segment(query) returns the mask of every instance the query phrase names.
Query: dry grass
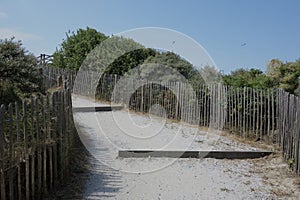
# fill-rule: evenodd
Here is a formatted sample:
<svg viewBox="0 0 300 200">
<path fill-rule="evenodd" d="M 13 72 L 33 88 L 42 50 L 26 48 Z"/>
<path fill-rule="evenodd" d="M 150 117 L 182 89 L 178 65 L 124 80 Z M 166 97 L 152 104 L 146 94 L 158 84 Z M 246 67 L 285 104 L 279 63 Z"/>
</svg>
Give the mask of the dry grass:
<svg viewBox="0 0 300 200">
<path fill-rule="evenodd" d="M 280 199 L 299 199 L 300 195 L 300 177 L 295 175 L 289 168 L 288 164 L 282 159 L 281 155 L 277 153 L 264 158 L 249 160 L 253 165 L 253 170 L 257 173 L 261 173 L 261 177 L 266 185 L 271 186 L 271 191 L 273 195 Z"/>
<path fill-rule="evenodd" d="M 243 137 L 226 130 L 224 131 L 222 131 L 221 134 L 223 136 L 239 142 L 247 144 L 257 148 L 259 148 L 273 151 L 276 155 L 279 151 L 280 153 L 280 148 L 278 145 L 270 144 L 270 143 L 263 140 L 261 141 L 256 141 L 256 138 L 252 137 Z"/>
</svg>

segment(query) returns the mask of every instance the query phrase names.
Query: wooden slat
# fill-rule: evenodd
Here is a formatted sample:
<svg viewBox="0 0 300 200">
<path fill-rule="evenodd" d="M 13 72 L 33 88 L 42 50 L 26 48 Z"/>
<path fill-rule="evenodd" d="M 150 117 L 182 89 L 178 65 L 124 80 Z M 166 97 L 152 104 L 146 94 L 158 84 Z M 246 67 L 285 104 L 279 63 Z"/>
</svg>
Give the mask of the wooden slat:
<svg viewBox="0 0 300 200">
<path fill-rule="evenodd" d="M 22 191 L 21 174 L 21 169 L 20 165 L 21 155 L 20 135 L 20 124 L 19 111 L 19 107 L 17 102 L 15 102 L 15 106 L 16 124 L 16 139 L 17 149 L 16 153 L 17 153 L 16 159 L 17 169 L 17 188 L 18 199 L 21 200 L 22 198 Z"/>
<path fill-rule="evenodd" d="M 73 107 L 73 112 L 99 112 L 112 111 L 119 110 L 123 109 L 123 106 L 98 106 L 94 107 Z"/>
<path fill-rule="evenodd" d="M 37 143 L 37 199 L 39 199 L 41 198 L 42 190 L 42 162 L 41 137 L 42 133 L 41 132 L 41 126 L 42 126 L 40 114 L 41 113 L 41 109 L 40 102 L 38 98 L 35 99 L 36 113 L 35 111 L 36 119 L 36 128 L 37 126 L 36 135 L 36 140 L 40 142 Z"/>
<path fill-rule="evenodd" d="M 10 164 L 9 171 L 9 195 L 10 199 L 15 199 L 14 194 L 15 196 L 14 187 L 14 172 L 15 168 L 11 166 L 13 166 L 15 165 L 14 154 L 14 138 L 13 131 L 14 127 L 13 123 L 13 107 L 11 102 L 8 107 L 9 117 L 9 166 Z"/>
<path fill-rule="evenodd" d="M 29 154 L 28 150 L 29 146 L 29 141 L 28 134 L 29 136 L 28 128 L 28 124 L 27 107 L 27 103 L 24 99 L 22 103 L 23 113 L 23 128 L 24 142 L 25 160 L 25 186 L 26 200 L 29 200 L 30 198 L 30 175 Z"/>
<path fill-rule="evenodd" d="M 35 131 L 36 126 L 35 125 L 35 106 L 35 99 L 32 98 L 31 101 L 31 147 L 32 151 L 31 160 L 31 193 L 33 194 L 32 199 L 35 199 L 35 193 L 36 195 L 35 188 L 35 158 L 36 144 Z"/>
<path fill-rule="evenodd" d="M 119 150 L 118 155 L 118 157 L 123 158 L 135 158 L 156 157 L 160 157 L 165 158 L 163 157 L 174 158 L 205 158 L 226 159 L 248 159 L 259 158 L 270 155 L 273 152 L 267 151 L 214 151 L 187 151 L 155 150 Z"/>
<path fill-rule="evenodd" d="M 4 117 L 5 111 L 5 107 L 6 106 L 2 105 L 0 107 L 0 185 L 1 199 L 6 200 L 6 192 L 5 183 L 6 185 L 5 179 L 6 179 L 4 170 L 5 168 L 5 157 L 4 153 L 5 147 L 5 137 L 4 133 L 5 125 L 5 115 Z"/>
<path fill-rule="evenodd" d="M 42 177 L 43 183 L 42 182 L 43 189 L 43 193 L 45 196 L 48 192 L 47 177 L 47 167 L 48 169 L 47 160 L 47 149 L 46 145 L 47 131 L 47 126 L 45 110 L 46 110 L 46 106 L 45 102 L 43 98 L 41 98 L 41 106 L 42 124 L 43 130 L 42 132 L 41 139 L 42 147 L 41 145 L 42 151 L 42 166 L 43 166 L 42 170 L 42 174 L 43 178 Z M 63 113 L 65 112 L 60 112 Z"/>
</svg>

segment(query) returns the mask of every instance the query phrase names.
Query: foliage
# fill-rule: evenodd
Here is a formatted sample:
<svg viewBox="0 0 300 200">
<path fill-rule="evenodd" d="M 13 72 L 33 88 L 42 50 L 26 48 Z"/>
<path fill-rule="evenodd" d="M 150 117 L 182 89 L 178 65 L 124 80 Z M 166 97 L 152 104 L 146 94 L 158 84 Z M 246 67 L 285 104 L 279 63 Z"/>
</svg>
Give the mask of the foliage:
<svg viewBox="0 0 300 200">
<path fill-rule="evenodd" d="M 137 72 L 137 68 L 144 65 L 141 69 L 145 70 L 149 74 L 151 74 L 151 70 L 157 70 L 159 65 L 163 66 L 167 66 L 175 70 L 187 79 L 194 80 L 201 79 L 195 76 L 196 71 L 190 63 L 182 58 L 178 55 L 174 53 L 170 52 L 164 52 L 162 53 L 153 49 L 147 48 L 131 39 L 115 36 L 113 36 L 94 49 L 87 57 L 82 65 L 83 68 L 87 67 L 88 69 L 97 71 L 101 73 L 116 74 L 121 76 L 125 75 L 129 73 L 131 76 Z M 149 65 L 151 64 L 159 64 L 157 65 Z"/>
<path fill-rule="evenodd" d="M 151 56 L 155 55 L 155 51 L 152 49 L 146 48 L 143 48 L 132 51 L 131 51 L 119 57 L 112 63 L 109 66 L 106 70 L 106 73 L 111 74 L 123 75 L 132 69 L 143 64 L 146 59 L 150 56 Z"/>
<path fill-rule="evenodd" d="M 294 94 L 296 90 L 299 86 L 300 68 L 300 60 L 299 60 L 295 62 L 288 62 L 284 64 L 280 67 L 280 72 L 281 76 L 280 78 L 279 87 L 282 88 L 288 92 Z"/>
<path fill-rule="evenodd" d="M 266 66 L 266 75 L 270 77 L 274 80 L 279 80 L 280 76 L 280 69 L 279 71 L 280 67 L 284 64 L 283 63 L 281 60 L 277 59 L 273 59 L 269 61 Z"/>
<path fill-rule="evenodd" d="M 191 77 L 192 77 L 193 70 L 193 66 L 187 61 L 183 59 L 178 55 L 172 52 L 161 52 L 163 53 L 157 52 L 154 56 L 150 56 L 146 61 L 145 59 L 145 63 L 155 63 L 168 66 L 176 70 L 177 71 L 187 79 L 188 79 Z"/>
<path fill-rule="evenodd" d="M 222 76 L 218 70 L 213 66 L 207 66 L 207 65 L 202 68 L 201 68 L 200 72 L 202 76 L 205 81 L 206 84 L 210 84 L 217 83 L 221 82 L 222 78 Z"/>
<path fill-rule="evenodd" d="M 30 96 L 33 93 L 42 92 L 42 80 L 36 67 L 37 65 L 37 60 L 34 55 L 28 52 L 22 45 L 21 41 L 17 41 L 13 38 L 11 39 L 0 40 L 0 104 L 7 104 L 10 102 L 18 101 L 22 98 Z"/>
<path fill-rule="evenodd" d="M 56 50 L 56 51 L 53 55 L 53 65 L 57 67 L 64 68 L 74 69 L 78 70 L 86 57 L 93 49 L 103 41 L 108 38 L 108 37 L 92 28 L 87 27 L 87 29 L 78 29 L 76 33 L 74 32 L 70 33 L 70 30 L 66 35 L 66 39 L 62 41 L 61 48 Z"/>
<path fill-rule="evenodd" d="M 293 92 L 298 96 L 300 96 L 300 75 L 298 78 L 298 86 L 296 90 Z"/>
<path fill-rule="evenodd" d="M 178 55 L 172 52 L 156 52 L 156 54 L 149 57 L 145 61 L 146 64 L 153 63 L 165 66 L 171 67 L 175 71 L 181 74 L 194 88 L 200 84 L 200 83 L 204 83 L 204 81 L 199 71 L 193 67 L 193 65 L 186 60 L 182 58 Z M 153 70 L 157 69 L 154 66 Z"/>
<path fill-rule="evenodd" d="M 281 61 L 277 59 L 273 59 L 268 63 L 267 67 L 268 67 L 270 71 L 267 75 L 275 82 L 276 86 L 281 88 L 290 93 L 299 95 L 300 89 L 300 84 L 299 86 L 300 78 L 300 59 L 295 62 L 288 62 L 284 63 Z"/>
<path fill-rule="evenodd" d="M 255 69 L 246 70 L 244 69 L 239 69 L 232 72 L 228 75 L 223 76 L 223 84 L 239 87 L 266 88 L 276 87 L 277 88 L 281 88 L 288 92 L 292 94 L 300 95 L 300 59 L 294 62 L 288 62 L 284 63 L 277 59 L 273 59 L 267 63 L 267 69 L 265 75 L 261 70 Z"/>
<path fill-rule="evenodd" d="M 96 31 L 95 29 L 87 28 L 86 30 L 80 29 L 75 33 L 70 34 L 70 32 L 66 34 L 67 38 L 63 42 L 60 49 L 54 52 L 53 65 L 58 67 L 75 69 L 77 70 L 81 67 L 91 69 L 101 73 L 116 74 L 121 76 L 124 75 L 133 69 L 144 64 L 154 63 L 171 67 L 187 79 L 194 85 L 198 85 L 200 82 L 204 82 L 200 74 L 190 63 L 174 53 L 170 52 L 160 52 L 153 49 L 146 48 L 140 44 L 131 39 L 115 36 L 110 37 L 108 41 L 102 42 L 109 37 Z M 149 71 L 151 67 L 148 65 L 147 71 L 150 73 Z M 157 68 L 153 68 L 155 71 Z"/>
<path fill-rule="evenodd" d="M 167 72 L 176 72 L 175 74 L 170 74 L 168 78 L 172 81 L 178 71 L 195 88 L 201 83 L 214 83 L 222 81 L 225 85 L 237 87 L 265 88 L 278 87 L 282 88 L 291 93 L 300 94 L 300 61 L 283 63 L 280 59 L 274 59 L 267 63 L 265 75 L 261 70 L 253 68 L 249 70 L 243 69 L 238 69 L 222 77 L 218 71 L 214 67 L 206 66 L 199 71 L 193 67 L 193 65 L 173 52 L 162 52 L 147 48 L 131 39 L 113 36 L 107 42 L 103 42 L 108 37 L 94 29 L 88 27 L 85 29 L 79 29 L 75 32 L 71 32 L 66 33 L 66 38 L 61 45 L 61 48 L 54 52 L 53 65 L 58 67 L 74 69 L 78 70 L 82 65 L 96 70 L 101 73 L 116 74 L 122 76 L 128 73 L 136 67 L 144 65 L 143 68 L 148 74 L 154 74 L 151 70 L 161 74 L 163 73 L 162 66 L 168 66 L 175 70 Z"/>
<path fill-rule="evenodd" d="M 226 85 L 228 85 L 236 87 L 242 87 L 261 88 L 270 88 L 274 86 L 275 85 L 273 80 L 269 77 L 264 74 L 261 70 L 252 68 L 253 69 L 248 70 L 244 69 L 238 69 L 232 72 L 228 75 L 223 76 L 222 82 Z"/>
</svg>

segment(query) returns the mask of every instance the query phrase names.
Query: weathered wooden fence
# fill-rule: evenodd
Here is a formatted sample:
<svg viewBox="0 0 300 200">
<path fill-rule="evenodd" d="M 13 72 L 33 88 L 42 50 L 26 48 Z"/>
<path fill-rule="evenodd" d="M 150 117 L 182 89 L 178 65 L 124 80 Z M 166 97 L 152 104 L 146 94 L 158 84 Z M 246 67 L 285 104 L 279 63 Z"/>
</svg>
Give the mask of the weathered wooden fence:
<svg viewBox="0 0 300 200">
<path fill-rule="evenodd" d="M 281 89 L 278 93 L 277 102 L 278 100 L 278 108 L 276 116 L 277 116 L 277 126 L 276 126 L 283 157 L 285 158 L 296 173 L 300 174 L 300 156 L 299 151 L 300 151 L 299 147 L 300 137 L 300 98 L 294 95 L 289 94 Z"/>
<path fill-rule="evenodd" d="M 275 89 L 269 89 L 265 90 L 248 88 L 239 88 L 227 87 L 227 98 L 228 106 L 227 111 L 226 128 L 233 132 L 240 134 L 244 137 L 253 137 L 270 141 L 275 143 L 279 143 L 279 138 L 276 129 L 277 120 L 278 100 L 277 98 L 279 90 Z"/>
<path fill-rule="evenodd" d="M 300 138 L 300 98 L 292 94 L 290 94 L 281 89 L 266 89 L 266 90 L 246 88 L 236 88 L 228 87 L 227 94 L 227 103 L 228 101 L 227 115 L 225 129 L 238 134 L 243 137 L 257 138 L 258 140 L 262 140 L 267 143 L 279 146 L 282 152 L 283 158 L 287 160 L 290 165 L 293 169 L 295 173 L 300 174 L 300 156 L 299 152 L 300 150 L 299 146 Z"/>
<path fill-rule="evenodd" d="M 0 195 L 2 200 L 9 199 L 41 199 L 50 190 L 60 182 L 68 175 L 70 159 L 70 151 L 73 144 L 74 132 L 76 133 L 73 124 L 70 91 L 59 91 L 45 97 L 32 98 L 31 100 L 23 100 L 22 105 L 14 104 L 10 104 L 6 108 L 3 104 L 0 109 Z"/>
<path fill-rule="evenodd" d="M 157 115 L 163 116 L 193 124 L 197 123 L 200 126 L 209 126 L 215 129 L 229 130 L 230 133 L 238 134 L 242 137 L 262 140 L 270 144 L 272 143 L 281 147 L 283 156 L 293 167 L 295 172 L 300 173 L 299 135 L 300 135 L 300 98 L 279 89 L 265 89 L 237 88 L 224 86 L 220 84 L 199 85 L 192 93 L 186 83 L 166 82 L 153 82 L 145 80 L 131 79 L 121 79 L 121 77 L 114 75 L 102 75 L 98 81 L 96 73 L 82 73 L 76 80 L 73 92 L 85 96 L 94 95 L 98 99 L 115 103 L 121 103 L 133 110 L 141 112 L 148 112 L 152 105 L 159 104 L 164 109 L 158 109 Z M 74 83 L 74 73 L 72 72 L 72 83 Z M 95 89 L 95 80 L 98 84 Z"/>
<path fill-rule="evenodd" d="M 199 126 L 209 126 L 215 129 L 227 130 L 244 138 L 250 138 L 263 141 L 269 144 L 274 144 L 280 146 L 283 156 L 290 164 L 296 173 L 300 174 L 300 150 L 299 146 L 300 134 L 300 98 L 286 92 L 281 89 L 265 89 L 237 88 L 225 86 L 220 84 L 208 85 L 199 85 L 192 93 L 186 83 L 170 82 L 151 82 L 146 80 L 128 79 L 119 80 L 121 78 L 114 75 L 106 75 L 101 77 L 96 92 L 96 97 L 102 100 L 120 104 L 121 103 L 126 105 L 131 109 L 140 112 L 148 112 L 152 105 L 158 104 L 165 110 L 156 114 L 161 116 L 165 116 L 172 119 L 180 120 L 192 124 L 198 123 Z M 90 79 L 89 75 L 85 75 L 85 83 L 81 84 L 80 90 L 76 90 L 79 94 L 82 90 L 83 95 L 88 95 L 91 87 L 85 84 Z"/>
<path fill-rule="evenodd" d="M 208 126 L 215 129 L 221 130 L 224 126 L 226 110 L 226 87 L 220 84 L 210 85 L 199 85 L 198 89 L 194 90 L 188 83 L 172 82 L 153 82 L 145 80 L 124 80 L 131 84 L 122 83 L 118 85 L 112 93 L 112 101 L 117 104 L 126 104 L 130 109 L 141 112 L 151 112 L 153 105 L 160 105 L 161 109 L 159 109 L 160 113 L 156 113 L 156 115 L 165 116 L 168 118 L 182 121 L 193 125 Z M 101 93 L 104 91 L 102 90 L 97 91 L 98 97 L 102 97 Z M 109 95 L 105 94 L 104 97 Z"/>
<path fill-rule="evenodd" d="M 202 126 L 210 126 L 217 129 L 226 129 L 243 137 L 249 137 L 258 138 L 262 140 L 268 140 L 268 142 L 280 143 L 280 136 L 277 129 L 278 119 L 279 93 L 280 89 L 270 89 L 266 90 L 247 88 L 238 88 L 230 87 L 219 84 L 200 85 L 195 89 L 191 91 L 190 87 L 187 83 L 171 82 L 153 82 L 145 80 L 131 79 L 120 79 L 120 77 L 113 75 L 105 75 L 100 78 L 97 88 L 95 96 L 99 99 L 119 104 L 124 104 L 133 110 L 141 112 L 148 112 L 152 105 L 159 104 L 163 109 L 165 113 L 157 113 L 162 116 L 164 114 L 171 119 L 181 120 L 185 122 Z M 74 92 L 85 96 L 92 93 L 90 85 L 92 79 L 90 75 L 86 74 L 83 77 L 85 81 L 78 85 L 81 87 L 76 87 Z"/>
<path fill-rule="evenodd" d="M 73 85 L 74 85 L 74 81 L 76 76 L 76 71 L 74 70 L 60 68 L 48 66 L 43 66 L 45 67 L 41 67 L 43 80 L 43 84 L 46 90 L 47 89 L 48 89 L 56 87 L 62 87 L 67 88 L 65 87 L 69 86 L 71 90 Z"/>
</svg>

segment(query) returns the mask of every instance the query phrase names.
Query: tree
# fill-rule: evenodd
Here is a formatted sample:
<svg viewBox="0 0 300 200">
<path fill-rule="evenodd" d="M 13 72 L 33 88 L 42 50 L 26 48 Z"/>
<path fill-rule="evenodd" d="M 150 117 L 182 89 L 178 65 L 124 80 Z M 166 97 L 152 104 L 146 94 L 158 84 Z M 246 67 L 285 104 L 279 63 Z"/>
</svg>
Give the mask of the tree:
<svg viewBox="0 0 300 200">
<path fill-rule="evenodd" d="M 191 77 L 192 76 L 193 68 L 192 64 L 182 58 L 178 55 L 172 52 L 162 52 L 164 53 L 157 52 L 154 56 L 150 56 L 146 61 L 145 59 L 145 63 L 155 63 L 165 65 L 171 67 L 176 70 L 187 79 Z"/>
<path fill-rule="evenodd" d="M 288 62 L 284 64 L 279 68 L 280 74 L 280 76 L 279 87 L 290 93 L 294 94 L 296 90 L 299 86 L 300 68 L 300 60 L 295 61 L 297 62 Z"/>
<path fill-rule="evenodd" d="M 142 65 L 147 58 L 151 56 L 155 55 L 155 50 L 147 48 L 142 48 L 126 53 L 118 58 L 112 63 L 109 66 L 106 70 L 105 73 L 112 74 L 116 74 L 121 76 L 125 74 L 130 70 L 138 66 Z M 135 41 L 130 41 L 133 42 Z"/>
<path fill-rule="evenodd" d="M 75 32 L 70 33 L 70 30 L 67 34 L 66 32 L 66 36 L 67 38 L 61 43 L 61 48 L 56 50 L 53 56 L 53 65 L 57 67 L 64 68 L 74 69 L 78 70 L 86 57 L 93 49 L 103 41 L 108 38 L 107 36 L 101 33 L 94 29 L 87 27 L 87 29 L 78 29 L 75 34 Z"/>
<path fill-rule="evenodd" d="M 203 78 L 198 70 L 189 62 L 178 55 L 172 52 L 156 52 L 156 54 L 148 57 L 145 61 L 145 64 L 153 63 L 167 66 L 172 68 L 182 75 L 194 88 L 198 87 L 200 83 L 204 83 L 204 82 Z"/>
<path fill-rule="evenodd" d="M 267 76 L 270 77 L 277 87 L 281 88 L 290 93 L 295 94 L 299 94 L 299 90 L 300 64 L 300 59 L 295 62 L 288 62 L 284 63 L 281 61 L 277 59 L 272 59 L 267 65 Z"/>
<path fill-rule="evenodd" d="M 236 87 L 244 87 L 259 88 L 263 89 L 264 88 L 271 88 L 275 86 L 275 85 L 272 79 L 264 74 L 261 70 L 252 68 L 253 69 L 248 70 L 242 69 L 238 69 L 232 72 L 228 75 L 223 76 L 222 80 L 225 85 L 228 85 Z"/>
<path fill-rule="evenodd" d="M 58 67 L 75 69 L 78 70 L 81 66 L 83 70 L 88 70 L 95 71 L 102 74 L 102 73 L 115 74 L 122 76 L 124 75 L 133 69 L 144 64 L 147 64 L 148 68 L 151 68 L 150 63 L 165 65 L 170 67 L 187 79 L 193 86 L 197 86 L 200 83 L 205 83 L 199 71 L 194 68 L 193 65 L 173 52 L 161 52 L 147 48 L 131 39 L 115 36 L 111 37 L 104 42 L 108 37 L 94 29 L 88 28 L 86 30 L 80 29 L 75 33 L 67 33 L 67 39 L 63 41 L 60 48 L 54 54 L 53 65 Z M 151 69 L 147 69 L 146 71 L 151 74 Z M 153 70 L 159 69 L 154 67 Z"/>
<path fill-rule="evenodd" d="M 283 63 L 281 60 L 277 59 L 273 59 L 269 61 L 266 66 L 266 74 L 267 76 L 272 78 L 274 80 L 279 80 L 280 76 L 281 76 L 280 71 L 280 67 L 282 67 Z"/>
<path fill-rule="evenodd" d="M 39 74 L 37 67 L 37 60 L 34 55 L 30 53 L 22 47 L 21 41 L 15 41 L 14 38 L 11 39 L 0 40 L 0 104 L 4 103 L 5 104 L 16 101 L 29 96 L 34 93 L 42 92 L 42 80 Z"/>
<path fill-rule="evenodd" d="M 202 76 L 205 81 L 206 84 L 218 83 L 221 82 L 222 78 L 222 76 L 220 72 L 213 66 L 209 66 L 207 65 L 202 68 L 201 69 L 200 71 Z"/>
<path fill-rule="evenodd" d="M 101 68 L 99 72 L 112 74 L 123 75 L 132 69 L 143 64 L 152 63 L 156 63 L 169 66 L 177 71 L 185 77 L 193 82 L 203 81 L 199 73 L 193 67 L 190 63 L 179 56 L 171 52 L 166 52 L 162 53 L 155 50 L 147 48 L 131 39 L 115 36 L 111 37 L 107 42 L 102 42 L 109 37 L 91 28 L 87 27 L 87 30 L 80 29 L 75 32 L 66 34 L 67 38 L 63 42 L 60 49 L 57 49 L 54 54 L 53 65 L 58 67 L 74 69 L 78 70 L 82 66 L 87 69 L 87 68 L 92 69 L 97 71 L 97 68 Z M 110 62 L 113 57 L 114 59 L 111 64 Z"/>
<path fill-rule="evenodd" d="M 298 86 L 296 90 L 295 89 L 295 94 L 298 96 L 300 96 L 300 75 L 298 78 Z"/>
</svg>

